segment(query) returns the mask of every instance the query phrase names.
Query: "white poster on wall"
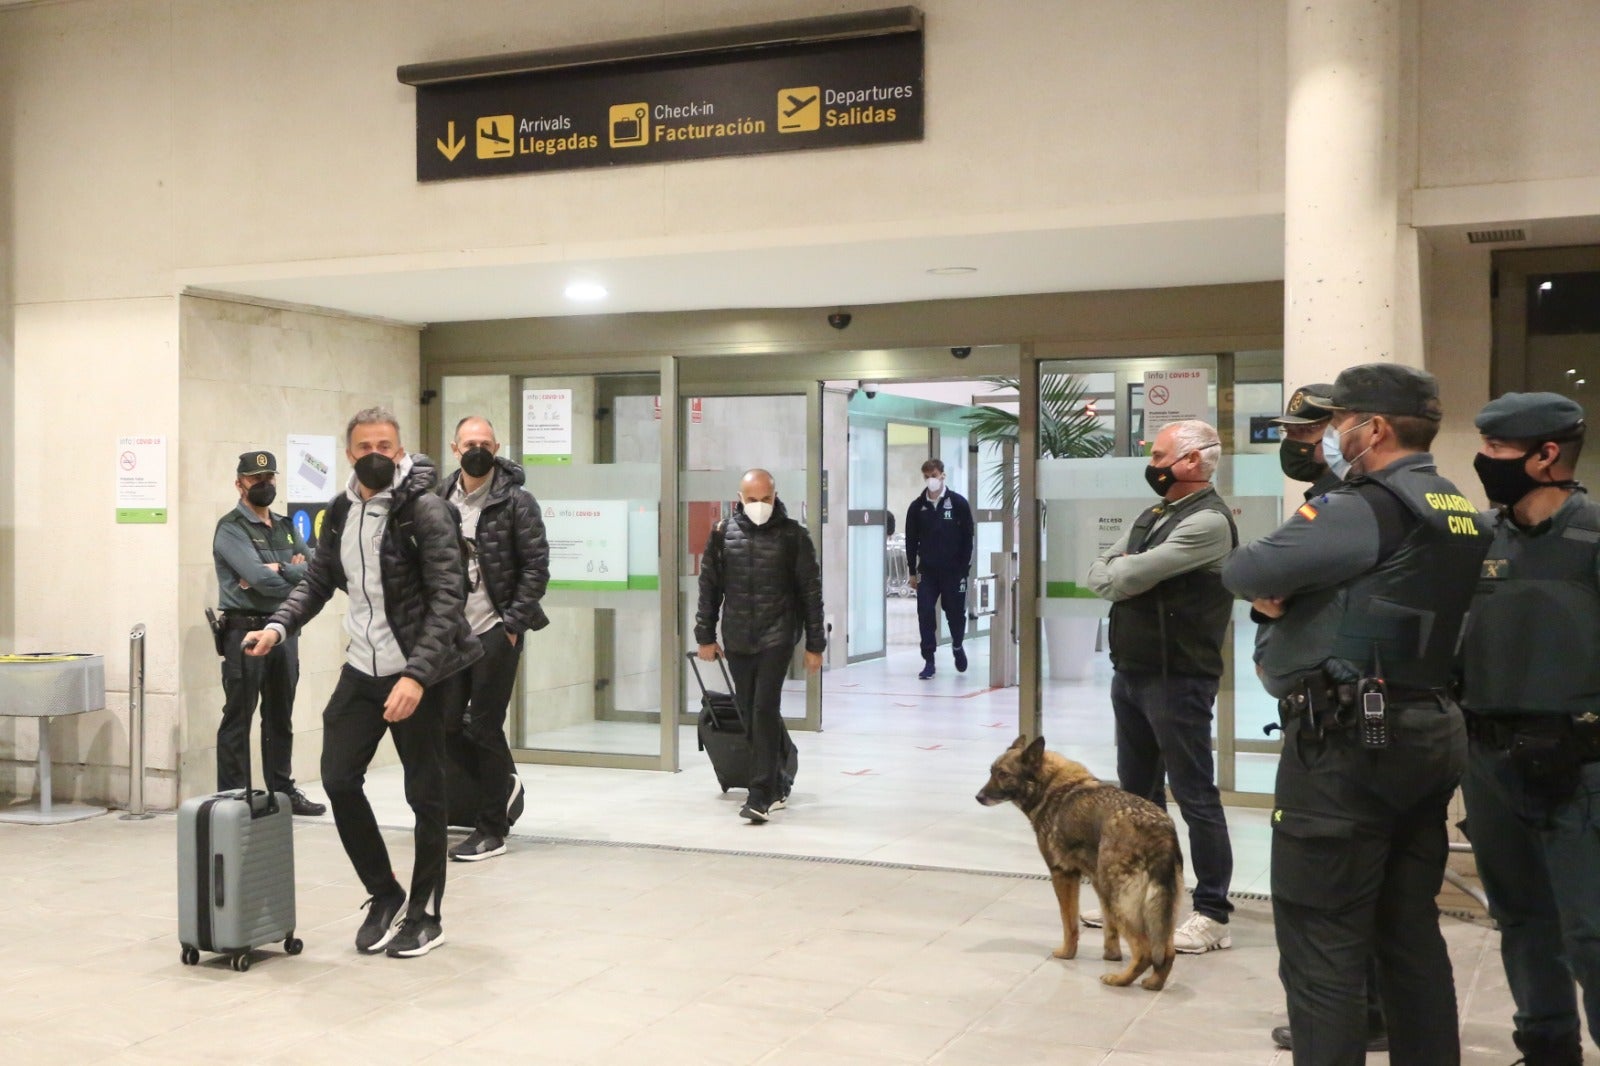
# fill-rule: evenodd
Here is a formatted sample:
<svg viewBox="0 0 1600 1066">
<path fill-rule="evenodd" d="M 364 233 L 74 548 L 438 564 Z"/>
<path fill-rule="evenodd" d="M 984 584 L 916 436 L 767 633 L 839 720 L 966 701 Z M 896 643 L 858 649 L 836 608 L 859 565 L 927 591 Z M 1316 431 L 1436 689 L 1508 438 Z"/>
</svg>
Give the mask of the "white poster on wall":
<svg viewBox="0 0 1600 1066">
<path fill-rule="evenodd" d="M 165 436 L 127 436 L 118 438 L 116 452 L 116 521 L 121 524 L 164 524 L 167 519 L 167 448 Z"/>
<path fill-rule="evenodd" d="M 573 422 L 572 411 L 573 389 L 524 389 L 523 394 L 523 425 L 522 462 L 527 465 L 569 465 L 572 459 Z"/>
<path fill-rule="evenodd" d="M 1208 392 L 1209 372 L 1204 369 L 1145 371 L 1143 392 L 1144 412 L 1144 440 L 1151 441 L 1166 424 L 1192 419 L 1206 420 L 1210 412 Z"/>
<path fill-rule="evenodd" d="M 287 501 L 304 502 L 325 501 L 335 494 L 334 476 L 336 452 L 335 436 L 327 435 L 290 434 L 284 461 L 280 466 L 280 480 L 285 487 Z"/>
<path fill-rule="evenodd" d="M 629 587 L 629 509 L 627 500 L 547 500 L 542 502 L 549 551 L 550 589 L 624 590 Z"/>
</svg>

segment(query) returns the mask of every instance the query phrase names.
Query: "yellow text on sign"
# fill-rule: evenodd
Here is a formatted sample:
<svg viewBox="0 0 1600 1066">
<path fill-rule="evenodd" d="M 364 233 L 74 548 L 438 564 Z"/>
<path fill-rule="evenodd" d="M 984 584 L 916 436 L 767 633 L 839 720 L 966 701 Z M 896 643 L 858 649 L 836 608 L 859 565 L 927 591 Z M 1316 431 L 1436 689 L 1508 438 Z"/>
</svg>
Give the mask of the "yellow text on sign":
<svg viewBox="0 0 1600 1066">
<path fill-rule="evenodd" d="M 478 159 L 508 158 L 515 154 L 515 122 L 512 115 L 480 116 L 476 121 L 476 155 Z"/>
<path fill-rule="evenodd" d="M 819 85 L 805 87 L 780 89 L 777 94 L 778 128 L 781 133 L 815 131 L 820 128 L 821 112 L 821 95 Z"/>
<path fill-rule="evenodd" d="M 609 108 L 609 142 L 612 147 L 634 147 L 647 145 L 650 139 L 649 110 L 648 103 L 637 103 L 614 105 Z"/>
</svg>

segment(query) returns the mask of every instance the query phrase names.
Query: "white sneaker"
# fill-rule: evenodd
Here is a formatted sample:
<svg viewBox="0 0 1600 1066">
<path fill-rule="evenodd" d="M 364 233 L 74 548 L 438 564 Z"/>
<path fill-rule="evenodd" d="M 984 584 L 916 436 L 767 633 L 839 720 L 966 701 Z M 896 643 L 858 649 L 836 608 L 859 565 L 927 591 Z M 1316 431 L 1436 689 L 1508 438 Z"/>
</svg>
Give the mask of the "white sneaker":
<svg viewBox="0 0 1600 1066">
<path fill-rule="evenodd" d="M 1102 914 L 1099 909 L 1089 909 L 1080 911 L 1080 921 L 1083 926 L 1090 928 L 1103 928 L 1104 923 Z"/>
<path fill-rule="evenodd" d="M 1198 912 L 1194 912 L 1174 933 L 1174 947 L 1177 952 L 1188 954 L 1201 954 L 1214 950 L 1230 948 L 1232 941 L 1228 925 L 1216 921 Z"/>
</svg>

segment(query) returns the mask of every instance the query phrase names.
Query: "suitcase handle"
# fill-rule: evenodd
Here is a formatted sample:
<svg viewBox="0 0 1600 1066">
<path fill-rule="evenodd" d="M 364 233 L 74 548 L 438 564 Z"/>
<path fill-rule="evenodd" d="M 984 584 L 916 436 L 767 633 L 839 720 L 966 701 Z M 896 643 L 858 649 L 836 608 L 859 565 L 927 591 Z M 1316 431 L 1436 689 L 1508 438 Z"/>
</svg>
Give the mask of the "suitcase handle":
<svg viewBox="0 0 1600 1066">
<path fill-rule="evenodd" d="M 698 656 L 696 652 L 686 652 L 686 658 L 690 661 L 694 676 L 704 696 L 707 692 L 700 672 Z M 731 696 L 734 692 L 734 686 L 726 666 L 725 659 L 720 653 L 716 659 Z"/>
<path fill-rule="evenodd" d="M 214 907 L 220 908 L 225 905 L 224 892 L 224 856 L 219 853 L 214 856 L 214 882 L 212 903 Z"/>
</svg>

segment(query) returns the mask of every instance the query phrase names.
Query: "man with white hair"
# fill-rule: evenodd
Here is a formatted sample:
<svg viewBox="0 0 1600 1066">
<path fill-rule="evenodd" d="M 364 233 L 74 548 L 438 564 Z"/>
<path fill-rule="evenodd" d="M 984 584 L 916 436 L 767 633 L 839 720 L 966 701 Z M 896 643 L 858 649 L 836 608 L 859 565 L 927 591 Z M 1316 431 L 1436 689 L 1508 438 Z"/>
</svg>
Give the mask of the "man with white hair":
<svg viewBox="0 0 1600 1066">
<path fill-rule="evenodd" d="M 1127 533 L 1091 566 L 1087 580 L 1099 596 L 1112 602 L 1109 635 L 1114 674 L 1111 696 L 1115 719 L 1119 786 L 1164 806 L 1163 767 L 1189 831 L 1190 865 L 1195 877 L 1194 911 L 1175 934 L 1175 950 L 1195 954 L 1231 947 L 1229 887 L 1234 863 L 1219 792 L 1215 783 L 1211 739 L 1214 703 L 1223 669 L 1222 647 L 1233 601 L 1220 579 L 1223 562 L 1239 541 L 1230 508 L 1210 483 L 1222 451 L 1217 430 L 1203 421 L 1187 420 L 1163 426 L 1155 439 L 1144 479 L 1163 500 L 1141 513 Z M 1085 924 L 1099 925 L 1098 911 L 1084 913 Z"/>
</svg>

